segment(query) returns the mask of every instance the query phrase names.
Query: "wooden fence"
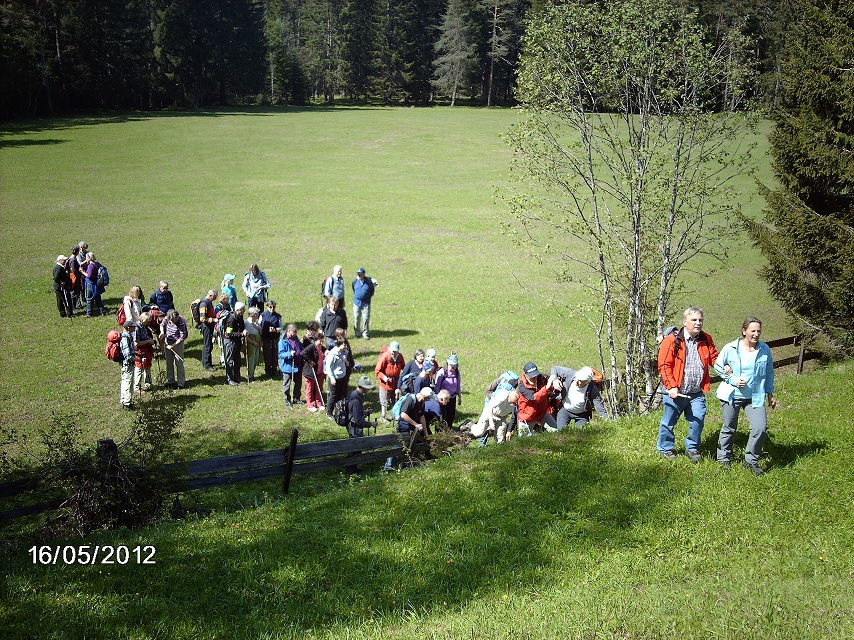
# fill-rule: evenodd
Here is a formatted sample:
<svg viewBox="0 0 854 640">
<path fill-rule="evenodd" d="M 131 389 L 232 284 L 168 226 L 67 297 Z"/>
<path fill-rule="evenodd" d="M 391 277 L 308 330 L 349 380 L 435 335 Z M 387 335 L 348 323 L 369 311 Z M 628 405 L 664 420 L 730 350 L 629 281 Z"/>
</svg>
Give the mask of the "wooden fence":
<svg viewBox="0 0 854 640">
<path fill-rule="evenodd" d="M 403 443 L 397 433 L 349 439 L 341 439 L 298 444 L 298 432 L 294 428 L 288 448 L 217 457 L 170 465 L 164 470 L 178 477 L 173 486 L 176 492 L 219 487 L 275 478 L 282 478 L 284 494 L 288 493 L 291 476 L 296 473 L 304 473 L 370 463 L 403 453 Z M 799 354 L 774 361 L 774 369 L 797 364 L 797 374 L 802 374 L 804 361 L 820 358 L 820 354 L 805 351 L 799 335 L 767 341 L 768 347 L 800 347 Z M 21 517 L 57 509 L 65 502 L 65 498 L 55 498 L 0 512 L 0 523 Z M 8 499 L 27 493 L 37 493 L 40 486 L 37 478 L 26 478 L 0 484 L 0 499 Z M 721 379 L 716 376 L 711 381 L 717 383 Z"/>
</svg>

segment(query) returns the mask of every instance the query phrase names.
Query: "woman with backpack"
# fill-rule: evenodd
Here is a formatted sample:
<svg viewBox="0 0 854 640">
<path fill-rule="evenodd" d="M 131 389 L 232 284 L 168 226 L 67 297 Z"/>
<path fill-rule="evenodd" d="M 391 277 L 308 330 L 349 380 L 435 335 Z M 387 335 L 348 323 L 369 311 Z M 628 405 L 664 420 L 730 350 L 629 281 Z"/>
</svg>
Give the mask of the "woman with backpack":
<svg viewBox="0 0 854 640">
<path fill-rule="evenodd" d="M 328 397 L 326 408 L 327 419 L 334 420 L 334 411 L 336 403 L 345 399 L 347 395 L 347 383 L 351 370 L 351 356 L 349 352 L 349 344 L 345 337 L 338 337 L 335 341 L 335 346 L 326 353 L 324 365 L 324 371 L 329 384 Z"/>
<path fill-rule="evenodd" d="M 442 418 L 448 426 L 452 428 L 455 417 L 456 407 L 462 403 L 460 376 L 458 365 L 458 358 L 456 353 L 452 353 L 447 359 L 447 366 L 439 369 L 435 379 L 434 390 L 438 393 L 446 389 L 450 395 L 450 402 L 442 406 Z"/>
<path fill-rule="evenodd" d="M 134 389 L 138 395 L 150 389 L 152 382 L 151 371 L 154 355 L 155 338 L 150 328 L 151 316 L 148 312 L 141 312 L 138 317 L 134 343 L 135 351 L 134 355 L 135 365 Z"/>
<path fill-rule="evenodd" d="M 130 288 L 128 295 L 124 296 L 121 310 L 117 312 L 117 320 L 118 324 L 123 325 L 125 320 L 130 320 L 139 325 L 139 319 L 142 312 L 142 292 L 140 287 L 136 285 Z"/>
</svg>

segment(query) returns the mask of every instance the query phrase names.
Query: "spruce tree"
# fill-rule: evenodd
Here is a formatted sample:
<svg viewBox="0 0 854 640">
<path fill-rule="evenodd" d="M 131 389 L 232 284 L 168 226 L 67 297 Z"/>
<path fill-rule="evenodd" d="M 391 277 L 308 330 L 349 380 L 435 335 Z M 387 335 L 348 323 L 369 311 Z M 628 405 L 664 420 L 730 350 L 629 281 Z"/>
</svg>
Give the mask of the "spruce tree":
<svg viewBox="0 0 854 640">
<path fill-rule="evenodd" d="M 772 294 L 790 314 L 795 329 L 812 338 L 813 347 L 835 354 L 854 352 L 854 174 L 854 7 L 851 3 L 803 2 L 798 20 L 788 32 L 781 77 L 783 96 L 781 105 L 774 115 L 775 127 L 770 137 L 774 169 L 780 186 L 775 189 L 761 186 L 767 202 L 764 222 L 744 220 L 748 232 L 769 263 L 760 272 Z"/>
</svg>

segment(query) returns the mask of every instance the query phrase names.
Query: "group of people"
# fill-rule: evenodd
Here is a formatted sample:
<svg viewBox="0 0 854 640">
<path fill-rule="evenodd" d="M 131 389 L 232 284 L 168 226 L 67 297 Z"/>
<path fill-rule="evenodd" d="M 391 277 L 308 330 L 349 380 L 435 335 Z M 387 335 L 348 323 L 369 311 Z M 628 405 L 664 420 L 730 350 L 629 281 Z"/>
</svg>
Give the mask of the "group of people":
<svg viewBox="0 0 854 640">
<path fill-rule="evenodd" d="M 201 364 L 207 371 L 215 371 L 213 360 L 214 345 L 218 346 L 228 385 L 241 384 L 241 354 L 245 355 L 248 379 L 251 383 L 262 357 L 265 375 L 282 381 L 284 406 L 305 405 L 311 413 L 324 410 L 331 420 L 336 406 L 347 405 L 350 435 L 359 433 L 372 424 L 368 413 L 355 407 L 368 391 L 378 388 L 381 420 L 396 422 L 397 431 L 414 437 L 430 435 L 430 424 L 437 419 L 453 427 L 462 396 L 458 354 L 452 352 L 440 367 L 435 349 L 417 349 L 407 363 L 396 340 L 383 347 L 374 368 L 374 381 L 367 375 L 360 376 L 353 391 L 348 394 L 350 377 L 362 369 L 354 360 L 349 340 L 342 265 L 335 265 L 320 289 L 324 304 L 314 319 L 307 322 L 301 339 L 294 323 L 284 324 L 275 301 L 268 299 L 269 280 L 257 264 L 252 264 L 241 282 L 246 302 L 239 302 L 233 273 L 224 274 L 219 293 L 213 289 L 190 306 L 195 324 L 202 336 Z M 751 425 L 743 465 L 758 476 L 765 472 L 759 463 L 767 429 L 766 405 L 775 408 L 773 359 L 766 343 L 760 341 L 761 321 L 751 317 L 744 320 L 741 336 L 718 351 L 711 336 L 703 331 L 703 310 L 692 306 L 683 313 L 682 326 L 666 330 L 660 342 L 657 363 L 662 385 L 663 410 L 656 449 L 664 459 L 674 460 L 675 426 L 683 414 L 688 425 L 684 452 L 693 463 L 701 461 L 700 445 L 712 368 L 723 378 L 715 394 L 722 406 L 723 421 L 715 458 L 725 468 L 730 468 L 739 412 L 743 409 Z M 554 366 L 546 377 L 533 362 L 527 362 L 519 374 L 506 370 L 487 387 L 480 417 L 461 426 L 486 445 L 490 439 L 506 443 L 512 436 L 584 426 L 596 414 L 609 418 L 601 393 L 602 374 L 591 367 Z M 177 312 L 168 282 L 162 281 L 145 304 L 140 286 L 132 286 L 116 316 L 123 328 L 121 339 L 122 367 L 120 405 L 132 409 L 134 393 L 144 393 L 151 386 L 151 367 L 157 346 L 165 356 L 168 386 L 185 388 L 184 346 L 189 336 L 188 321 Z M 82 240 L 68 256 L 57 256 L 53 275 L 59 316 L 72 317 L 75 310 L 85 308 L 84 317 L 106 312 L 101 298 L 110 276 Z M 349 287 L 353 294 L 354 337 L 370 339 L 370 307 L 378 283 L 360 267 Z"/>
</svg>

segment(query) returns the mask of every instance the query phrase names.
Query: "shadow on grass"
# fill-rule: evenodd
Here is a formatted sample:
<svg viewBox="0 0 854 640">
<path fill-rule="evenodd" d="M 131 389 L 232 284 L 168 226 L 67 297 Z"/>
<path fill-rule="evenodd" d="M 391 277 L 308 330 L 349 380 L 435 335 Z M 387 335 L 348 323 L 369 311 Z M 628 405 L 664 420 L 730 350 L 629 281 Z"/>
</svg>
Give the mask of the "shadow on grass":
<svg viewBox="0 0 854 640">
<path fill-rule="evenodd" d="M 66 142 L 66 140 L 56 139 L 34 140 L 11 139 L 5 140 L 0 138 L 0 148 L 26 147 L 29 146 L 42 146 L 57 145 Z"/>
<path fill-rule="evenodd" d="M 174 626 L 178 615 L 185 637 L 259 637 L 275 626 L 316 632 L 382 618 L 404 620 L 409 610 L 428 616 L 478 597 L 492 597 L 544 584 L 550 574 L 563 568 L 555 558 L 555 545 L 561 545 L 560 559 L 571 553 L 594 571 L 598 556 L 632 550 L 644 543 L 641 532 L 679 490 L 684 478 L 670 467 L 584 453 L 577 448 L 595 443 L 599 434 L 592 432 L 510 444 L 489 456 L 475 455 L 463 459 L 465 474 L 426 493 L 419 472 L 391 476 L 380 486 L 373 482 L 305 499 L 293 496 L 276 509 L 223 520 L 215 536 L 179 523 L 168 548 L 158 546 L 157 565 L 97 575 L 99 598 L 121 597 L 124 607 L 77 608 L 71 616 L 59 598 L 38 598 L 19 612 L 37 604 L 51 620 L 62 620 L 66 633 L 81 637 L 103 629 L 133 628 L 156 637 Z M 300 492 L 298 477 L 291 491 Z"/>
<path fill-rule="evenodd" d="M 773 432 L 767 432 L 764 447 L 764 457 L 770 458 L 769 468 L 789 466 L 802 457 L 816 454 L 825 450 L 829 444 L 825 441 L 813 441 L 809 442 L 780 444 L 776 443 Z M 750 435 L 747 431 L 740 429 L 735 435 L 733 442 L 733 452 L 736 460 L 742 458 Z M 713 461 L 716 457 L 717 446 L 720 430 L 705 435 L 701 449 L 704 454 L 709 454 Z"/>
</svg>

